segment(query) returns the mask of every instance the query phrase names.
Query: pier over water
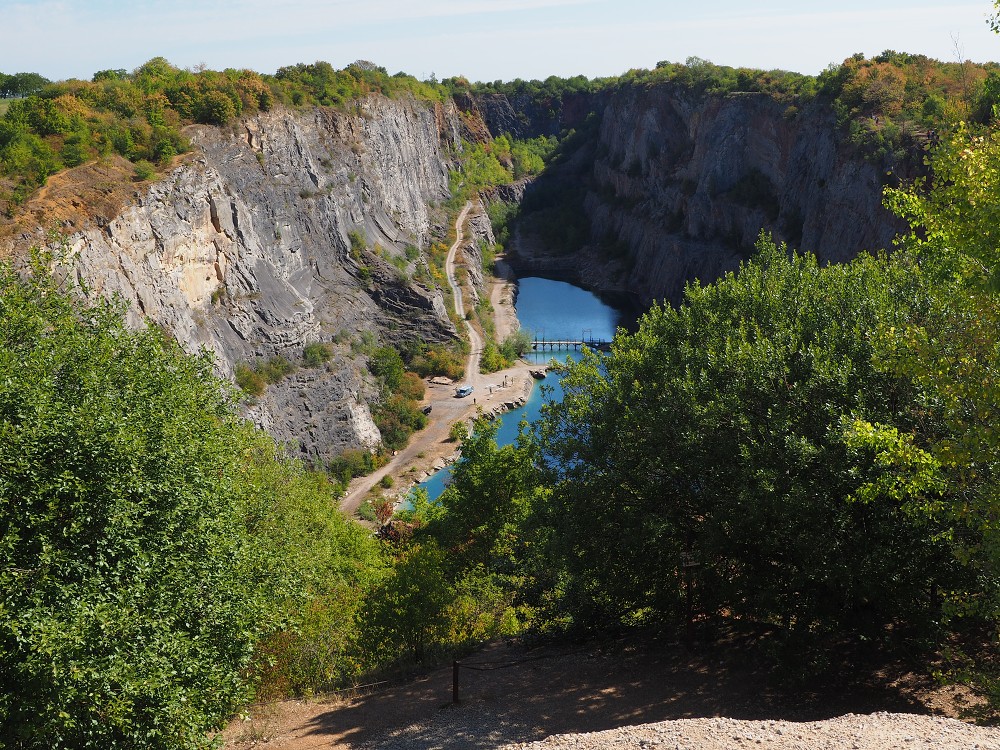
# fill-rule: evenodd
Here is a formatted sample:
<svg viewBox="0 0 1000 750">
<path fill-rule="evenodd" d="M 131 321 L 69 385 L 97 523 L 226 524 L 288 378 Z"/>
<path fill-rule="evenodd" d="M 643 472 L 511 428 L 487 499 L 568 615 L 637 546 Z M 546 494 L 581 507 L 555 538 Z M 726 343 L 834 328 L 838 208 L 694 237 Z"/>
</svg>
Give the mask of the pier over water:
<svg viewBox="0 0 1000 750">
<path fill-rule="evenodd" d="M 606 351 L 610 349 L 610 342 L 601 339 L 587 338 L 589 339 L 569 340 L 556 340 L 534 339 L 531 345 L 532 350 L 537 351 L 565 351 L 574 350 L 578 351 L 584 346 L 596 350 Z"/>
</svg>

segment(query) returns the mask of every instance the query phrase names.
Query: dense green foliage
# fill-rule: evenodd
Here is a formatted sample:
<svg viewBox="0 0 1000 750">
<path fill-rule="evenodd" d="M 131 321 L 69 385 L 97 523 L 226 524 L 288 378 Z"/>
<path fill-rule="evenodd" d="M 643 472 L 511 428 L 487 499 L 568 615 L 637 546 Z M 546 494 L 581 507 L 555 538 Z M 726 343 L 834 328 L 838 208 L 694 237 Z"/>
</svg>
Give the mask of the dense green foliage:
<svg viewBox="0 0 1000 750">
<path fill-rule="evenodd" d="M 154 326 L 135 333 L 124 329 L 119 308 L 105 304 L 83 305 L 57 290 L 39 265 L 33 280 L 23 280 L 6 265 L 0 270 L 0 680 L 0 743 L 15 747 L 124 747 L 179 748 L 206 746 L 205 731 L 220 724 L 251 695 L 253 658 L 260 638 L 300 621 L 306 604 L 347 592 L 359 599 L 363 572 L 376 554 L 367 538 L 331 509 L 332 486 L 280 457 L 271 441 L 238 418 L 230 388 L 213 376 L 208 357 L 188 358 Z"/>
<path fill-rule="evenodd" d="M 189 141 L 180 133 L 183 125 L 194 122 L 221 126 L 240 116 L 270 110 L 273 106 L 342 105 L 369 94 L 405 95 L 438 102 L 445 90 L 402 74 L 390 77 L 384 69 L 364 62 L 355 63 L 338 72 L 325 62 L 281 68 L 274 77 L 247 70 L 182 70 L 158 56 L 130 73 L 123 70 L 98 71 L 91 81 L 70 80 L 51 84 L 35 74 L 0 75 L 0 96 L 17 96 L 0 121 L 0 176 L 6 176 L 10 184 L 0 190 L 0 200 L 19 204 L 49 176 L 64 168 L 76 166 L 114 152 L 134 162 L 165 166 L 173 156 L 187 150 Z M 140 179 L 152 176 L 149 167 L 141 168 Z"/>
<path fill-rule="evenodd" d="M 887 367 L 883 334 L 932 317 L 940 294 L 958 294 L 955 283 L 926 275 L 914 256 L 862 257 L 847 265 L 821 267 L 811 255 L 792 255 L 762 236 L 756 257 L 714 285 L 689 288 L 682 307 L 651 309 L 634 335 L 618 336 L 609 356 L 591 353 L 566 368 L 563 402 L 548 406 L 536 439 L 524 434 L 514 446 L 496 448 L 489 425 L 481 424 L 464 445 L 453 482 L 437 506 L 417 507 L 425 526 L 415 537 L 448 551 L 441 571 L 447 581 L 482 580 L 512 621 L 544 628 L 605 629 L 637 624 L 674 628 L 694 619 L 705 624 L 733 620 L 772 634 L 789 672 L 803 674 L 823 668 L 832 646 L 845 639 L 926 654 L 958 626 L 956 605 L 961 601 L 996 602 L 999 592 L 978 552 L 987 538 L 977 516 L 924 512 L 911 495 L 934 504 L 951 492 L 968 497 L 958 483 L 947 483 L 923 449 L 960 434 L 925 381 L 906 368 Z"/>
<path fill-rule="evenodd" d="M 301 64 L 280 68 L 273 78 L 277 82 L 276 93 L 281 102 L 297 106 L 306 105 L 339 106 L 371 94 L 380 94 L 391 97 L 403 95 L 412 95 L 419 99 L 430 101 L 443 101 L 446 91 L 436 84 L 420 81 L 408 75 L 400 73 L 390 76 L 386 69 L 366 61 L 358 61 L 341 70 L 336 70 L 328 63 L 320 61 L 313 64 Z"/>
<path fill-rule="evenodd" d="M 937 283 L 933 305 L 926 315 L 906 326 L 882 330 L 883 367 L 919 381 L 947 429 L 932 435 L 927 443 L 915 444 L 909 435 L 897 435 L 881 423 L 863 425 L 865 442 L 890 470 L 885 480 L 869 488 L 872 494 L 892 493 L 913 513 L 960 530 L 971 525 L 976 533 L 956 533 L 958 556 L 979 579 L 979 587 L 950 592 L 950 612 L 976 623 L 987 622 L 988 646 L 1000 648 L 1000 598 L 996 591 L 1000 561 L 1000 535 L 997 527 L 1000 442 L 995 429 L 1000 414 L 1000 318 L 997 195 L 1000 190 L 1000 132 L 995 125 L 988 129 L 957 128 L 930 156 L 932 176 L 902 190 L 888 191 L 888 202 L 914 229 L 901 243 L 917 252 Z M 952 665 L 954 676 L 971 680 L 988 694 L 993 706 L 1000 706 L 1000 672 L 994 651 L 983 655 L 971 650 L 965 660 Z"/>
<path fill-rule="evenodd" d="M 461 352 L 443 345 L 429 345 L 419 344 L 411 355 L 408 367 L 422 377 L 444 376 L 454 380 L 460 380 L 464 375 L 465 359 Z"/>
<path fill-rule="evenodd" d="M 14 74 L 5 74 L 0 71 L 0 99 L 5 99 L 13 97 L 26 97 L 36 93 L 50 81 L 39 74 L 26 72 Z"/>
<path fill-rule="evenodd" d="M 470 91 L 475 94 L 500 94 L 512 100 L 532 102 L 549 110 L 557 110 L 566 98 L 573 95 L 584 95 L 592 93 L 606 81 L 614 79 L 604 79 L 592 80 L 580 75 L 567 78 L 550 76 L 543 81 L 518 79 L 508 82 L 498 80 L 491 82 L 470 84 L 465 79 L 459 78 L 446 79 L 442 83 L 454 93 Z"/>
<path fill-rule="evenodd" d="M 554 137 L 540 137 L 528 140 L 517 140 L 503 134 L 487 143 L 463 143 L 463 148 L 457 156 L 456 168 L 450 171 L 449 188 L 452 197 L 450 203 L 453 207 L 461 206 L 468 199 L 491 187 L 509 184 L 516 180 L 537 175 L 543 170 L 547 161 L 556 149 L 557 141 Z"/>
<path fill-rule="evenodd" d="M 632 70 L 615 80 L 614 86 L 653 86 L 668 82 L 678 84 L 696 93 L 725 94 L 736 92 L 765 93 L 790 104 L 800 102 L 814 96 L 816 89 L 816 77 L 780 70 L 768 71 L 715 65 L 709 61 L 696 57 L 689 57 L 683 64 L 666 61 L 658 62 L 653 70 Z"/>
<path fill-rule="evenodd" d="M 424 385 L 415 373 L 406 372 L 402 357 L 395 348 L 384 346 L 374 350 L 369 359 L 369 368 L 380 384 L 381 392 L 379 400 L 373 407 L 372 415 L 381 433 L 383 446 L 390 451 L 404 447 L 412 433 L 426 426 L 427 418 L 418 405 L 424 394 Z"/>
<path fill-rule="evenodd" d="M 384 653 L 395 658 L 412 657 L 420 661 L 430 649 L 448 650 L 474 644 L 489 638 L 520 632 L 531 617 L 531 609 L 518 600 L 517 591 L 528 581 L 523 571 L 523 544 L 517 534 L 536 494 L 541 492 L 533 461 L 537 456 L 527 435 L 516 445 L 498 448 L 495 441 L 497 424 L 481 419 L 461 446 L 461 459 L 453 468 L 453 482 L 435 504 L 429 504 L 423 491 L 412 496 L 414 509 L 403 516 L 417 525 L 414 535 L 397 548 L 398 565 L 383 585 L 382 596 L 373 596 L 370 614 L 372 637 Z"/>
<path fill-rule="evenodd" d="M 590 619 L 623 621 L 640 615 L 677 620 L 682 611 L 682 561 L 692 562 L 696 608 L 778 627 L 797 637 L 852 633 L 874 639 L 892 621 L 929 629 L 940 615 L 931 592 L 968 586 L 935 529 L 907 516 L 892 500 L 851 501 L 877 470 L 869 456 L 850 447 L 844 427 L 855 419 L 872 419 L 908 432 L 929 427 L 919 391 L 908 379 L 878 371 L 871 336 L 881 326 L 902 325 L 929 307 L 928 292 L 902 256 L 892 262 L 864 257 L 846 265 L 820 268 L 812 256 L 791 257 L 764 238 L 758 243 L 759 257 L 710 287 L 690 287 L 679 310 L 655 308 L 643 318 L 638 334 L 619 338 L 606 360 L 591 356 L 569 370 L 563 404 L 550 407 L 545 424 L 546 450 L 555 474 L 553 517 L 563 518 L 559 557 L 571 575 L 564 595 L 571 610 Z"/>
<path fill-rule="evenodd" d="M 516 361 L 530 350 L 532 341 L 531 334 L 522 328 L 509 335 L 499 344 L 491 339 L 485 343 L 481 357 L 480 370 L 484 373 L 495 372 L 513 365 Z"/>
</svg>

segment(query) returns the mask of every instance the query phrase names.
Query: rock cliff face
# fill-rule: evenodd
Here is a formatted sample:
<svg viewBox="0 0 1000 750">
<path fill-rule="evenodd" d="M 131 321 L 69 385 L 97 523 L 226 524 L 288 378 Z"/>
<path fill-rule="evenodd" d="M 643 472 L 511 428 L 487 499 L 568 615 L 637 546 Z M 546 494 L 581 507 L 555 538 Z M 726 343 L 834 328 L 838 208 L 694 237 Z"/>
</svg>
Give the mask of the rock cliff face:
<svg viewBox="0 0 1000 750">
<path fill-rule="evenodd" d="M 529 139 L 541 136 L 557 136 L 565 130 L 578 127 L 594 109 L 602 107 L 606 96 L 587 93 L 566 94 L 557 100 L 542 101 L 525 93 L 511 96 L 498 93 L 484 93 L 474 97 L 462 93 L 456 96 L 456 103 L 463 112 L 469 112 L 475 121 L 484 123 L 490 134 L 494 136 L 507 133 L 518 139 Z"/>
<path fill-rule="evenodd" d="M 196 157 L 156 184 L 103 227 L 90 226 L 69 236 L 67 264 L 95 293 L 121 295 L 130 305 L 134 324 L 145 317 L 162 327 L 192 351 L 203 347 L 215 353 L 221 373 L 232 376 L 237 363 L 261 361 L 279 355 L 293 362 L 301 361 L 305 343 L 328 342 L 335 356 L 322 367 L 303 368 L 269 388 L 249 410 L 252 419 L 308 459 L 327 460 L 346 448 L 375 446 L 381 438 L 371 418 L 364 357 L 354 353 L 361 338 L 374 336 L 394 344 L 417 335 L 429 342 L 444 341 L 456 335 L 440 294 L 408 278 L 422 260 L 412 250 L 426 247 L 434 226 L 430 206 L 447 197 L 448 144 L 457 145 L 458 127 L 454 109 L 374 97 L 359 103 L 352 113 L 320 109 L 303 113 L 284 111 L 262 114 L 232 129 L 198 128 L 190 132 Z"/>
<path fill-rule="evenodd" d="M 277 356 L 299 363 L 305 344 L 323 341 L 334 355 L 323 367 L 301 368 L 272 386 L 249 409 L 249 416 L 305 458 L 324 462 L 347 448 L 376 446 L 380 438 L 368 406 L 375 397 L 359 345 L 363 342 L 445 341 L 457 336 L 440 292 L 413 281 L 431 237 L 445 236 L 445 217 L 431 208 L 448 195 L 449 150 L 461 148 L 461 137 L 512 131 L 526 138 L 576 125 L 579 129 L 565 157 L 533 184 L 497 189 L 486 200 L 521 201 L 524 215 L 510 244 L 518 270 L 564 276 L 597 290 L 630 293 L 644 304 L 656 299 L 678 300 L 687 280 L 712 280 L 747 256 L 761 228 L 828 261 L 846 260 L 862 250 L 887 247 L 897 228 L 880 205 L 882 173 L 839 142 L 832 114 L 817 104 L 797 114 L 761 95 L 697 96 L 674 86 L 626 88 L 598 97 L 575 96 L 548 110 L 494 95 L 441 106 L 371 96 L 347 112 L 323 109 L 264 113 L 228 129 L 192 128 L 194 155 L 184 165 L 102 219 L 73 224 L 65 265 L 96 293 L 122 296 L 131 306 L 132 323 L 152 320 L 193 352 L 202 347 L 214 352 L 221 373 L 232 377 L 239 363 L 261 362 Z M 479 211 L 470 220 L 465 262 L 476 292 L 482 292 L 479 245 L 494 241 L 488 217 Z M 100 195 L 100 178 L 90 192 Z"/>
<path fill-rule="evenodd" d="M 600 125 L 575 155 L 527 189 L 524 206 L 530 210 L 533 191 L 558 195 L 583 184 L 580 211 L 587 225 L 581 247 L 559 254 L 525 220 L 513 244 L 520 269 L 565 274 L 595 289 L 632 292 L 644 306 L 656 298 L 677 302 L 687 281 L 712 281 L 748 255 L 762 227 L 793 247 L 813 252 L 823 261 L 844 261 L 863 251 L 888 247 L 899 226 L 880 204 L 885 171 L 864 160 L 840 140 L 832 112 L 818 103 L 796 112 L 764 95 L 695 96 L 677 87 L 666 85 L 652 88 L 627 88 L 617 92 L 600 112 Z"/>
</svg>

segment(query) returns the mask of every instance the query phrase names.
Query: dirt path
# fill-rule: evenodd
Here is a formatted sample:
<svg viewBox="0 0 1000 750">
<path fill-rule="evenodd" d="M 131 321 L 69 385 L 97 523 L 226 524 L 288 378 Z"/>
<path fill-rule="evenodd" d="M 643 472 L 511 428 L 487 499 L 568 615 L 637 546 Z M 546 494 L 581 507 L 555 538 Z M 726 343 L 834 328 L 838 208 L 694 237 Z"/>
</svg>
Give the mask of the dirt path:
<svg viewBox="0 0 1000 750">
<path fill-rule="evenodd" d="M 497 340 L 503 341 L 520 327 L 514 307 L 516 300 L 516 278 L 510 266 L 502 257 L 498 257 L 495 262 L 494 278 L 490 291 L 490 301 L 493 308 Z"/>
<path fill-rule="evenodd" d="M 479 385 L 480 374 L 479 366 L 483 348 L 483 341 L 477 330 L 466 318 L 462 289 L 455 276 L 455 258 L 464 238 L 464 223 L 473 205 L 471 201 L 467 201 L 455 222 L 456 238 L 447 255 L 445 267 L 448 282 L 453 294 L 455 312 L 458 319 L 463 321 L 470 341 L 470 350 L 465 369 L 465 383 L 474 386 Z"/>
<path fill-rule="evenodd" d="M 466 377 L 463 382 L 475 386 L 472 397 L 455 398 L 455 385 L 439 385 L 428 383 L 425 405 L 431 406 L 428 427 L 412 436 L 408 445 L 394 455 L 386 465 L 369 475 L 353 480 L 339 506 L 347 514 L 355 513 L 371 490 L 386 476 L 393 477 L 393 494 L 403 495 L 412 485 L 448 462 L 457 451 L 457 445 L 448 440 L 451 425 L 460 420 L 471 420 L 478 412 L 495 413 L 527 397 L 533 385 L 528 363 L 519 362 L 509 369 L 485 375 L 478 372 L 483 343 L 478 331 L 465 320 L 462 291 L 455 276 L 455 257 L 464 237 L 464 223 L 473 205 L 470 201 L 463 208 L 456 221 L 456 239 L 449 251 L 446 262 L 447 277 L 455 298 L 455 311 L 465 323 L 470 339 L 471 349 L 466 365 Z M 500 305 L 494 302 L 497 330 L 510 331 L 518 325 L 512 301 L 511 282 L 503 278 L 492 281 L 491 299 L 499 299 L 505 295 L 510 304 Z"/>
<path fill-rule="evenodd" d="M 653 722 L 697 720 L 719 732 L 710 736 L 683 725 L 667 729 L 670 745 L 654 741 L 660 733 L 621 732 L 636 739 L 631 745 L 606 742 L 605 738 L 569 738 L 553 746 L 587 750 L 611 747 L 729 750 L 742 747 L 825 748 L 932 748 L 941 726 L 927 720 L 928 713 L 955 715 L 956 701 L 928 678 L 914 676 L 901 669 L 871 667 L 868 677 L 839 675 L 836 682 L 805 685 L 784 692 L 774 686 L 769 666 L 753 658 L 750 644 L 740 639 L 688 648 L 678 643 L 634 638 L 559 648 L 525 650 L 523 646 L 495 644 L 463 660 L 463 664 L 483 666 L 515 662 L 514 667 L 490 671 L 460 670 L 461 704 L 451 705 L 452 669 L 449 665 L 368 694 L 331 700 L 288 701 L 259 708 L 248 721 L 236 722 L 226 731 L 228 749 L 311 750 L 318 748 L 382 748 L 386 750 L 430 750 L 434 748 L 466 748 L 477 750 L 539 740 L 553 735 L 599 732 Z M 948 748 L 1000 749 L 1000 731 L 951 722 L 946 728 L 962 741 Z M 857 722 L 831 726 L 798 724 L 891 711 L 872 743 L 858 743 Z M 778 722 L 795 744 L 781 745 L 754 741 L 773 736 Z M 842 741 L 824 745 L 832 733 Z"/>
</svg>

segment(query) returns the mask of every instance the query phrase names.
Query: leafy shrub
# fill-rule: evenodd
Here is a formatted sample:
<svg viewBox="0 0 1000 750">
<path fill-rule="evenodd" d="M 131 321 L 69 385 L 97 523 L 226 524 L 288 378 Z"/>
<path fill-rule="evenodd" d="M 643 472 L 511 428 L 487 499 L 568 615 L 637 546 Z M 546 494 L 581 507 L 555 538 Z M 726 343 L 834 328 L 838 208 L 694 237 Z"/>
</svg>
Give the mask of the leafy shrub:
<svg viewBox="0 0 1000 750">
<path fill-rule="evenodd" d="M 370 357 L 368 366 L 373 375 L 377 377 L 388 391 L 394 393 L 398 391 L 402 382 L 404 373 L 404 364 L 398 351 L 391 347 L 384 346 L 376 349 Z"/>
<path fill-rule="evenodd" d="M 360 258 L 360 254 L 367 248 L 367 241 L 364 235 L 361 231 L 355 229 L 348 232 L 348 238 L 352 256 L 356 259 Z"/>
<path fill-rule="evenodd" d="M 464 376 L 464 359 L 461 354 L 441 345 L 432 345 L 413 357 L 409 364 L 410 368 L 422 377 L 445 376 L 457 381 Z"/>
<path fill-rule="evenodd" d="M 426 390 L 425 386 L 419 375 L 413 372 L 405 372 L 402 377 L 398 389 L 398 393 L 404 397 L 414 401 L 418 401 L 424 398 Z"/>
<path fill-rule="evenodd" d="M 265 362 L 260 364 L 255 368 L 258 374 L 262 377 L 270 384 L 276 384 L 295 371 L 296 366 L 283 356 L 275 356 Z"/>
<path fill-rule="evenodd" d="M 199 104 L 196 116 L 198 121 L 206 124 L 219 125 L 225 124 L 236 117 L 236 108 L 231 98 L 221 91 L 209 91 L 204 95 Z"/>
<path fill-rule="evenodd" d="M 526 329 L 518 329 L 506 337 L 501 346 L 501 352 L 505 358 L 512 363 L 518 358 L 523 356 L 531 350 L 532 340 L 531 334 Z"/>
<path fill-rule="evenodd" d="M 398 395 L 394 395 L 382 399 L 373 410 L 373 418 L 382 435 L 383 443 L 388 450 L 397 450 L 405 446 L 409 437 L 413 432 L 424 428 L 427 423 L 427 418 L 414 401 Z"/>
<path fill-rule="evenodd" d="M 237 384 L 243 391 L 252 396 L 257 397 L 261 396 L 264 392 L 266 387 L 266 380 L 247 363 L 240 362 L 236 364 L 235 373 L 235 380 Z"/>
<path fill-rule="evenodd" d="M 495 372 L 505 367 L 506 363 L 497 344 L 493 341 L 487 341 L 483 348 L 480 360 L 480 371 L 484 373 Z"/>
<path fill-rule="evenodd" d="M 463 420 L 453 422 L 449 430 L 449 441 L 454 442 L 462 442 L 468 437 L 469 433 L 467 423 Z"/>
<path fill-rule="evenodd" d="M 332 349 L 329 344 L 319 342 L 315 342 L 305 345 L 303 352 L 303 364 L 307 367 L 314 368 L 320 366 L 329 360 L 332 356 Z"/>
<path fill-rule="evenodd" d="M 135 163 L 134 172 L 136 179 L 140 181 L 145 181 L 153 178 L 156 174 L 155 166 L 147 160 L 141 159 Z"/>
<path fill-rule="evenodd" d="M 499 347 L 494 341 L 488 341 L 484 346 L 480 363 L 480 368 L 483 373 L 494 372 L 512 366 L 516 360 L 530 350 L 532 341 L 531 335 L 525 330 L 519 329 L 508 336 Z"/>
<path fill-rule="evenodd" d="M 376 517 L 372 501 L 371 499 L 366 498 L 359 507 L 357 511 L 357 516 L 363 520 L 372 523 L 376 523 Z"/>
<path fill-rule="evenodd" d="M 353 478 L 369 474 L 384 463 L 379 456 L 368 451 L 355 449 L 347 449 L 340 456 L 330 461 L 327 468 L 330 475 L 337 479 L 345 487 Z"/>
</svg>

